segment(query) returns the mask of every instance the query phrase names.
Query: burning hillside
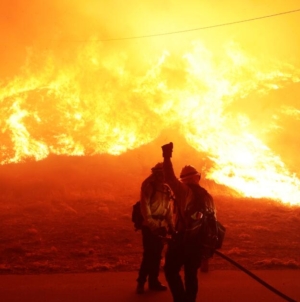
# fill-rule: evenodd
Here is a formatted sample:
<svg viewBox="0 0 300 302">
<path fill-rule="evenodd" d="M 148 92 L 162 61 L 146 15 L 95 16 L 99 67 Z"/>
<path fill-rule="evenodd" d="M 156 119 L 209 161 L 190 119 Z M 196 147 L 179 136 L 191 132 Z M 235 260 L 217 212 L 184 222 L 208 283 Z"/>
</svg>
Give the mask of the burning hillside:
<svg viewBox="0 0 300 302">
<path fill-rule="evenodd" d="M 189 162 L 197 161 L 197 152 L 206 165 L 205 172 L 206 179 L 229 188 L 244 197 L 269 198 L 289 204 L 298 205 L 300 200 L 299 160 L 297 155 L 299 118 L 300 63 L 295 51 L 299 38 L 290 35 L 290 28 L 298 24 L 297 10 L 292 14 L 271 19 L 262 26 L 259 22 L 251 24 L 251 37 L 246 27 L 222 28 L 212 34 L 182 35 L 180 40 L 172 35 L 167 35 L 166 39 L 159 38 L 159 34 L 145 40 L 150 29 L 154 32 L 169 23 L 177 26 L 190 25 L 199 20 L 196 10 L 202 17 L 201 22 L 224 21 L 235 17 L 233 10 L 226 14 L 222 7 L 212 9 L 209 4 L 183 6 L 176 1 L 171 1 L 163 5 L 156 1 L 146 2 L 145 7 L 125 4 L 120 1 L 109 4 L 93 1 L 53 1 L 41 4 L 35 0 L 24 3 L 20 0 L 13 4 L 9 1 L 1 1 L 1 33 L 8 42 L 0 48 L 3 53 L 0 87 L 0 162 L 2 166 L 31 161 L 40 161 L 52 156 L 119 156 L 148 145 L 161 137 L 170 129 L 177 129 L 167 141 L 184 139 L 196 154 Z M 253 9 L 252 13 L 263 13 L 269 7 L 266 0 L 258 10 Z M 248 19 L 251 12 L 236 4 L 234 11 L 242 10 Z M 284 46 L 274 44 L 279 38 Z M 181 18 L 183 11 L 190 18 Z M 110 19 L 108 12 L 114 12 Z M 170 22 L 170 12 L 174 22 Z M 145 35 L 139 33 L 143 28 Z"/>
<path fill-rule="evenodd" d="M 172 137 L 172 130 L 165 135 L 145 146 L 127 152 L 118 156 L 109 155 L 79 156 L 59 156 L 53 155 L 41 161 L 29 161 L 25 163 L 11 164 L 0 166 L 0 178 L 2 199 L 13 202 L 16 199 L 26 200 L 28 198 L 40 200 L 47 198 L 53 194 L 58 194 L 61 198 L 68 197 L 72 198 L 78 196 L 92 194 L 91 197 L 101 200 L 105 194 L 116 194 L 115 199 L 122 199 L 123 196 L 132 195 L 138 198 L 140 186 L 143 179 L 149 175 L 151 171 L 151 167 L 162 160 L 161 144 L 164 139 Z M 183 139 L 176 138 L 176 154 L 174 154 L 174 166 L 178 175 L 182 166 L 191 162 L 202 170 L 202 184 L 215 195 L 230 196 L 239 196 L 236 192 L 225 186 L 216 183 L 206 178 L 206 174 L 211 164 L 204 155 L 191 148 Z"/>
<path fill-rule="evenodd" d="M 243 53 L 230 49 L 226 60 L 217 65 L 202 44 L 196 43 L 190 53 L 186 53 L 178 63 L 173 62 L 174 58 L 166 53 L 142 76 L 133 74 L 127 69 L 123 58 L 108 58 L 100 62 L 96 50 L 93 56 L 85 49 L 75 67 L 65 66 L 58 71 L 55 66 L 48 62 L 45 68 L 36 73 L 27 68 L 24 74 L 2 85 L 1 98 L 1 165 L 29 160 L 39 161 L 52 154 L 58 155 L 79 156 L 101 154 L 119 155 L 127 151 L 149 143 L 159 137 L 162 131 L 172 127 L 177 129 L 176 136 L 183 136 L 190 146 L 205 156 L 211 162 L 211 167 L 207 173 L 207 178 L 236 190 L 245 196 L 274 198 L 287 203 L 299 204 L 300 181 L 291 156 L 295 156 L 293 149 L 287 158 L 280 156 L 280 152 L 285 155 L 286 151 L 281 147 L 286 133 L 283 121 L 287 121 L 288 130 L 298 125 L 299 117 L 297 99 L 299 92 L 300 71 L 291 66 L 271 65 L 248 58 Z M 286 95 L 283 102 L 272 90 L 279 90 L 286 86 L 297 92 L 294 96 Z M 272 95 L 273 99 L 268 98 L 268 94 Z M 293 145 L 285 146 L 292 149 Z"/>
</svg>

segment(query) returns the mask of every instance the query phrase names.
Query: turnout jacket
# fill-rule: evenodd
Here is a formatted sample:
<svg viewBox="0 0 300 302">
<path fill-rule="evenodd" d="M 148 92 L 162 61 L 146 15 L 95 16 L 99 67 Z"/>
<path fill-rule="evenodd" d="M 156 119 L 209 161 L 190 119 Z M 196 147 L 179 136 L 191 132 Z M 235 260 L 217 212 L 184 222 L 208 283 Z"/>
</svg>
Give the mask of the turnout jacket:
<svg viewBox="0 0 300 302">
<path fill-rule="evenodd" d="M 166 157 L 164 160 L 163 165 L 165 177 L 165 182 L 169 185 L 175 196 L 175 205 L 174 203 L 176 213 L 175 218 L 175 226 L 176 230 L 180 232 L 184 232 L 188 224 L 188 220 L 191 217 L 187 217 L 187 208 L 189 207 L 189 203 L 191 203 L 195 197 L 193 191 L 190 186 L 181 182 L 175 175 L 172 163 L 170 158 Z M 199 185 L 202 190 L 206 192 L 206 198 L 212 201 L 211 195 L 204 189 Z M 193 186 L 198 186 L 197 184 Z"/>
<path fill-rule="evenodd" d="M 166 184 L 162 183 L 157 183 L 151 174 L 142 184 L 141 189 L 140 204 L 141 208 L 141 212 L 144 218 L 143 225 L 147 226 L 153 231 L 158 228 L 163 227 L 170 228 L 174 229 L 173 216 L 173 211 L 171 203 L 171 193 L 170 189 Z"/>
</svg>

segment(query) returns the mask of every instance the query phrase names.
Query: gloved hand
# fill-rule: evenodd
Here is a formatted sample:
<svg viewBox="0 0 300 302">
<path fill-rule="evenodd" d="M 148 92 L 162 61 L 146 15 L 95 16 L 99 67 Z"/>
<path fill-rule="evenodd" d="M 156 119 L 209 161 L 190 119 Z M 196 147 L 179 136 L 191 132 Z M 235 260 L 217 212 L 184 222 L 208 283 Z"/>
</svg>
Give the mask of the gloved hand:
<svg viewBox="0 0 300 302">
<path fill-rule="evenodd" d="M 166 237 L 167 233 L 167 231 L 166 227 L 160 227 L 158 228 L 153 231 L 154 235 L 158 236 L 159 237 Z"/>
<path fill-rule="evenodd" d="M 161 147 L 163 152 L 163 157 L 166 158 L 170 158 L 172 157 L 173 147 L 173 143 L 171 142 L 168 144 L 166 144 Z"/>
</svg>

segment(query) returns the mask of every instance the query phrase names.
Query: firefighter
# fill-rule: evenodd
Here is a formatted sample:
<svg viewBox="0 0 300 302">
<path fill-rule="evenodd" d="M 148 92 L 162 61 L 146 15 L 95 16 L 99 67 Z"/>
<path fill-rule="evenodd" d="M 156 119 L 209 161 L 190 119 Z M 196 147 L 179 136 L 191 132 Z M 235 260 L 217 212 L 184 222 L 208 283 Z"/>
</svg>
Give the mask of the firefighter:
<svg viewBox="0 0 300 302">
<path fill-rule="evenodd" d="M 201 178 L 201 174 L 194 167 L 190 165 L 185 166 L 181 171 L 179 179 L 175 176 L 171 160 L 173 149 L 173 142 L 162 146 L 164 160 L 163 162 L 165 178 L 165 182 L 169 185 L 175 196 L 175 203 L 174 205 L 176 214 L 175 221 L 175 225 L 176 233 L 173 234 L 173 239 L 169 242 L 165 257 L 165 264 L 164 268 L 166 279 L 173 297 L 173 302 L 195 302 L 198 291 L 198 282 L 197 273 L 201 265 L 201 260 L 208 258 L 203 248 L 199 242 L 189 238 L 188 226 L 189 220 L 191 215 L 187 215 L 187 210 L 193 202 L 192 201 L 200 198 L 201 203 L 213 205 L 213 200 L 209 193 L 203 188 L 199 184 Z M 197 212 L 195 217 L 193 213 L 193 218 L 201 227 L 201 212 Z M 180 271 L 183 266 L 184 270 L 184 282 L 181 280 Z M 196 196 L 197 189 L 201 194 Z"/>
<path fill-rule="evenodd" d="M 151 175 L 144 180 L 141 186 L 141 194 L 140 201 L 141 211 L 143 218 L 143 224 L 141 229 L 142 233 L 143 255 L 138 275 L 136 292 L 140 294 L 144 293 L 144 286 L 148 278 L 148 286 L 150 290 L 159 291 L 164 291 L 168 288 L 158 280 L 159 274 L 160 266 L 164 244 L 163 238 L 167 235 L 168 232 L 173 232 L 174 228 L 173 219 L 173 212 L 170 200 L 171 200 L 171 190 L 164 182 L 163 163 L 158 163 L 150 170 L 152 171 Z"/>
</svg>

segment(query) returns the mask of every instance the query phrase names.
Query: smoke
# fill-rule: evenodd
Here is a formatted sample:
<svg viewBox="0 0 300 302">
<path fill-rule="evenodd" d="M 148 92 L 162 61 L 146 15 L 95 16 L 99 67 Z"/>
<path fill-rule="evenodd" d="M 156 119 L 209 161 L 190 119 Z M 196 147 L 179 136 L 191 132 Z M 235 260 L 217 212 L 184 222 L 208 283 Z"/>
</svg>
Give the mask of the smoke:
<svg viewBox="0 0 300 302">
<path fill-rule="evenodd" d="M 31 0 L 25 2 L 21 0 L 3 0 L 0 5 L 1 63 L 1 76 L 14 75 L 24 63 L 29 47 L 36 53 L 43 51 L 54 51 L 56 56 L 62 56 L 65 50 L 70 56 L 80 46 L 91 39 L 102 40 L 158 34 L 180 31 L 237 21 L 290 10 L 297 9 L 298 1 L 274 1 L 266 0 L 255 3 L 248 1 L 202 1 L 201 2 L 172 0 L 166 1 L 144 1 L 130 0 L 125 2 L 120 0 L 105 1 L 93 0 L 82 1 L 60 0 L 47 1 Z M 297 51 L 300 41 L 299 35 L 295 35 L 293 29 L 299 27 L 299 12 L 267 19 L 210 29 L 143 39 L 103 42 L 105 49 L 118 51 L 126 49 L 136 59 L 141 57 L 141 51 L 145 56 L 167 49 L 175 52 L 194 40 L 200 40 L 206 43 L 210 49 L 217 52 L 226 41 L 233 39 L 248 51 L 258 54 L 263 53 L 269 56 L 298 60 Z"/>
</svg>

